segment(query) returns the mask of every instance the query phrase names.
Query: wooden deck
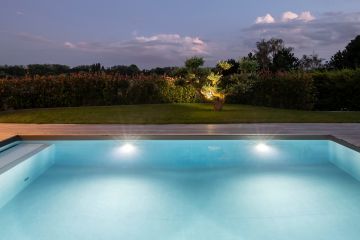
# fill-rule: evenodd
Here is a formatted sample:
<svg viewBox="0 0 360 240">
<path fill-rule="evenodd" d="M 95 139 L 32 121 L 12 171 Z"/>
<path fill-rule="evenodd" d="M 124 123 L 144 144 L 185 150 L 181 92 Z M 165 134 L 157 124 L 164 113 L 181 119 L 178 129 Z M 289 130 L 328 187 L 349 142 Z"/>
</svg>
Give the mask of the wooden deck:
<svg viewBox="0 0 360 240">
<path fill-rule="evenodd" d="M 360 147 L 360 124 L 294 124 L 289 124 L 201 124 L 184 124 L 162 125 L 97 125 L 75 124 L 0 124 L 0 141 L 15 135 L 25 136 L 28 135 L 106 135 L 110 136 L 137 135 L 184 135 L 188 134 L 195 135 L 251 135 L 255 134 L 264 135 L 330 135 L 343 140 L 353 145 Z"/>
</svg>

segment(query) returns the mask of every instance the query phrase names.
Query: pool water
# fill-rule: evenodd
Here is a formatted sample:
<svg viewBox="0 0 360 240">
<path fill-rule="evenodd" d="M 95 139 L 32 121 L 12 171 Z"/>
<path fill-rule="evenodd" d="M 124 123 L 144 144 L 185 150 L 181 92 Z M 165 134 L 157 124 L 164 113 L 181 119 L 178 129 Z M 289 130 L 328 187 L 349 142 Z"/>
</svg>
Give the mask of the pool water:
<svg viewBox="0 0 360 240">
<path fill-rule="evenodd" d="M 264 142 L 256 140 L 145 140 L 134 141 L 114 140 L 94 141 L 46 141 L 51 147 L 20 163 L 0 175 L 0 239 L 13 240 L 27 239 L 42 240 L 79 239 L 94 240 L 109 239 L 142 240 L 148 239 L 165 240 L 205 239 L 210 240 L 261 240 L 265 239 L 280 240 L 322 240 L 360 240 L 360 153 L 331 141 L 323 140 L 271 140 Z M 11 183 L 15 179 L 25 179 L 32 172 L 41 172 L 23 188 Z M 9 200 L 9 192 L 16 193 Z"/>
</svg>

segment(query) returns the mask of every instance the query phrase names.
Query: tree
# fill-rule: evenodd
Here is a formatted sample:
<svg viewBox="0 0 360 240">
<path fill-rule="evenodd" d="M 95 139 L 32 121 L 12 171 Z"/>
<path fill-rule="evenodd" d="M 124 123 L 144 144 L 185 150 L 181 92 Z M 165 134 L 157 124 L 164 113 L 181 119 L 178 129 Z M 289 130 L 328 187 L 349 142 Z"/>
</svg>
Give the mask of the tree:
<svg viewBox="0 0 360 240">
<path fill-rule="evenodd" d="M 36 75 L 42 75 L 40 76 L 47 75 L 57 75 L 65 73 L 67 73 L 71 70 L 70 69 L 69 67 L 65 65 L 55 64 L 31 64 L 27 66 L 27 68 L 28 74 L 33 76 Z"/>
<path fill-rule="evenodd" d="M 203 85 L 210 71 L 208 68 L 202 68 L 205 62 L 203 58 L 201 57 L 195 57 L 197 56 L 190 58 L 185 61 L 186 76 L 185 77 L 186 81 L 193 85 L 195 88 L 200 89 Z"/>
<path fill-rule="evenodd" d="M 259 65 L 256 59 L 253 59 L 248 57 L 244 57 L 239 60 L 239 66 L 241 73 L 250 74 L 256 73 L 259 68 Z"/>
<path fill-rule="evenodd" d="M 202 66 L 203 66 L 205 62 L 204 63 L 204 59 L 202 57 L 198 57 L 196 56 L 191 58 L 190 58 L 185 61 L 185 67 L 190 70 L 193 71 L 194 71 L 198 69 Z"/>
<path fill-rule="evenodd" d="M 109 71 L 113 73 L 118 73 L 116 74 L 123 75 L 132 76 L 140 74 L 141 71 L 140 70 L 136 65 L 133 64 L 129 66 L 120 65 L 112 66 Z"/>
<path fill-rule="evenodd" d="M 193 57 L 185 60 L 185 69 L 187 70 L 187 74 L 186 78 L 188 83 L 195 87 L 202 96 L 208 100 L 213 101 L 214 110 L 219 112 L 222 108 L 225 100 L 225 93 L 221 90 L 220 83 L 223 76 L 218 72 L 213 72 L 208 68 L 201 68 L 205 62 L 203 58 L 199 57 Z M 229 63 L 224 61 L 219 63 L 219 68 L 222 70 L 228 70 L 233 66 Z"/>
<path fill-rule="evenodd" d="M 80 65 L 72 68 L 71 71 L 72 72 L 78 73 L 79 72 L 98 73 L 97 72 L 105 71 L 105 68 L 99 63 L 95 63 L 97 64 L 87 65 Z"/>
<path fill-rule="evenodd" d="M 323 61 L 323 59 L 319 58 L 320 57 L 316 54 L 312 54 L 310 55 L 303 55 L 299 62 L 301 69 L 306 70 L 304 71 L 309 71 L 319 69 L 323 67 L 322 63 Z"/>
<path fill-rule="evenodd" d="M 74 73 L 85 72 L 90 72 L 90 65 L 78 65 L 80 66 L 76 66 L 72 68 L 71 69 L 70 71 Z"/>
<path fill-rule="evenodd" d="M 259 65 L 260 70 L 271 71 L 275 72 L 280 71 L 287 71 L 292 70 L 298 68 L 299 60 L 295 56 L 293 52 L 293 48 L 285 46 L 284 41 L 281 39 L 271 38 L 273 39 L 267 40 L 264 39 L 256 43 L 256 49 L 254 55 Z M 253 55 L 249 53 L 248 58 L 252 60 Z"/>
<path fill-rule="evenodd" d="M 228 76 L 237 73 L 239 69 L 239 62 L 233 59 L 229 59 L 225 61 L 219 61 L 216 66 L 216 71 L 221 73 L 224 76 Z"/>
<path fill-rule="evenodd" d="M 260 69 L 263 70 L 268 70 L 270 69 L 273 62 L 273 60 L 275 56 L 279 51 L 284 49 L 284 43 L 282 39 L 277 39 L 273 38 L 269 40 L 264 39 L 259 42 L 256 43 L 256 47 L 257 49 L 255 52 L 255 56 L 259 64 Z"/>
<path fill-rule="evenodd" d="M 158 67 L 148 70 L 142 70 L 142 73 L 146 75 L 159 75 L 174 76 L 175 73 L 178 68 L 179 67 Z"/>
<path fill-rule="evenodd" d="M 140 73 L 140 70 L 137 65 L 133 64 L 132 64 L 128 67 L 129 75 L 136 75 Z"/>
<path fill-rule="evenodd" d="M 344 52 L 342 51 L 338 51 L 337 53 L 332 56 L 328 64 L 328 68 L 333 69 L 341 69 L 345 68 L 345 59 Z"/>
<path fill-rule="evenodd" d="M 289 71 L 297 69 L 299 65 L 299 60 L 295 56 L 293 52 L 293 48 L 287 47 L 289 48 L 284 47 L 276 52 L 273 58 L 273 62 L 272 63 L 271 68 L 273 72 L 282 71 Z"/>
<path fill-rule="evenodd" d="M 217 111 L 221 111 L 223 107 L 225 100 L 225 92 L 221 89 L 220 84 L 221 80 L 223 76 L 221 74 L 212 72 L 207 76 L 207 82 L 202 86 L 201 90 L 201 94 L 207 99 L 213 101 L 214 110 Z"/>
<path fill-rule="evenodd" d="M 25 67 L 16 65 L 12 66 L 4 65 L 5 66 L 0 66 L 0 76 L 3 77 L 22 77 L 26 75 L 26 71 Z"/>
<path fill-rule="evenodd" d="M 96 72 L 100 72 L 102 68 L 102 65 L 99 63 L 94 64 L 90 65 L 90 71 L 94 73 Z"/>
<path fill-rule="evenodd" d="M 348 68 L 352 68 L 354 69 L 360 67 L 360 35 L 359 35 L 354 39 L 347 45 L 343 51 L 339 51 L 333 56 L 332 57 L 329 63 L 329 68 L 338 69 Z"/>
<path fill-rule="evenodd" d="M 360 67 L 360 35 L 359 35 L 354 39 L 346 46 L 344 54 L 345 61 L 345 65 L 350 68 L 356 68 Z"/>
</svg>

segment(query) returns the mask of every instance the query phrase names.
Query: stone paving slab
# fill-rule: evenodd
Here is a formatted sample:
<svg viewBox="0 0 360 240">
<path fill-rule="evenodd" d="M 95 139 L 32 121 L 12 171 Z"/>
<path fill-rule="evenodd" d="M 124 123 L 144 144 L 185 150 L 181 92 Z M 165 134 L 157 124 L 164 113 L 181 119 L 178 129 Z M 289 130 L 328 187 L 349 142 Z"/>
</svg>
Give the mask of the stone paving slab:
<svg viewBox="0 0 360 240">
<path fill-rule="evenodd" d="M 272 123 L 268 124 L 180 124 L 158 125 L 145 125 L 93 124 L 0 124 L 0 141 L 15 135 L 25 136 L 30 135 L 105 135 L 109 136 L 130 135 L 185 135 L 189 134 L 194 135 L 250 135 L 256 134 L 261 135 L 330 135 L 348 142 L 353 145 L 360 147 L 360 124 L 356 123 L 334 123 L 336 124 L 312 123 L 299 124 L 295 123 Z"/>
</svg>

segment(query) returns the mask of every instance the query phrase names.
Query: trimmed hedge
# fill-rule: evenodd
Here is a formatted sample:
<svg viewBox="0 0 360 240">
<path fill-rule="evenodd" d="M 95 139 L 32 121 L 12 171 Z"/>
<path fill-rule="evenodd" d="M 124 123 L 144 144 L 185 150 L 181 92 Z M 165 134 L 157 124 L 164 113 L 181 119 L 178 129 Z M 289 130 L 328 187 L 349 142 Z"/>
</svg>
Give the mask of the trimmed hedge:
<svg viewBox="0 0 360 240">
<path fill-rule="evenodd" d="M 313 110 L 331 110 L 336 111 L 345 110 L 349 110 L 353 111 L 360 110 L 360 69 L 350 70 L 331 71 L 307 73 L 293 72 L 273 74 L 247 75 L 245 74 L 233 75 L 230 80 L 233 85 L 229 89 L 229 93 L 228 102 L 274 107 Z"/>
<path fill-rule="evenodd" d="M 345 70 L 325 72 L 316 72 L 312 74 L 316 91 L 317 100 L 314 108 L 321 110 L 360 110 L 360 68 L 355 70 Z"/>
<path fill-rule="evenodd" d="M 229 90 L 228 102 L 272 107 L 296 109 L 312 110 L 315 102 L 315 94 L 313 81 L 310 74 L 300 73 L 281 73 L 275 74 L 269 73 L 265 73 L 258 75 L 252 75 L 244 74 L 234 75 L 232 81 L 234 83 Z"/>
<path fill-rule="evenodd" d="M 178 85 L 176 80 L 157 76 L 144 76 L 128 77 L 101 73 L 95 74 L 81 73 L 68 75 L 33 77 L 24 77 L 16 79 L 0 79 L 0 110 L 53 107 L 68 107 L 102 105 L 137 104 L 156 103 L 191 103 L 202 102 L 203 98 L 193 86 L 184 84 Z M 360 69 L 355 70 L 348 70 L 308 73 L 299 72 L 248 74 L 234 74 L 223 78 L 223 86 L 228 94 L 225 102 L 294 109 L 317 110 L 360 110 Z"/>
<path fill-rule="evenodd" d="M 122 76 L 112 76 L 104 74 L 71 74 L 73 75 L 50 76 L 15 79 L 0 79 L 0 110 L 17 109 L 55 107 L 69 107 L 99 105 L 137 104 L 156 103 L 194 103 L 202 100 L 198 95 L 196 89 L 191 86 L 177 86 L 171 81 L 166 80 L 162 78 L 147 77 L 141 76 L 134 79 Z"/>
</svg>

